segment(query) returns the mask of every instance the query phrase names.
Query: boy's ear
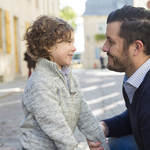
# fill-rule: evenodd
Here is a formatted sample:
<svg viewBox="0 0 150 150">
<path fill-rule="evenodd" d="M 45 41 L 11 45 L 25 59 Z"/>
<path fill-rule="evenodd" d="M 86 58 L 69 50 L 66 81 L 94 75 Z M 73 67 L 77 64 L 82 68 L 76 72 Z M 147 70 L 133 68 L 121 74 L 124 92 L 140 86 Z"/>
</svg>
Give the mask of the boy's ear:
<svg viewBox="0 0 150 150">
<path fill-rule="evenodd" d="M 45 47 L 43 48 L 47 49 L 48 52 L 51 52 L 53 48 L 53 46 L 49 48 Z"/>
<path fill-rule="evenodd" d="M 134 52 L 133 52 L 135 57 L 136 56 L 138 55 L 143 51 L 144 47 L 142 41 L 138 40 L 137 39 L 134 43 Z"/>
<path fill-rule="evenodd" d="M 52 49 L 47 49 L 49 53 L 50 51 L 51 53 Z"/>
</svg>

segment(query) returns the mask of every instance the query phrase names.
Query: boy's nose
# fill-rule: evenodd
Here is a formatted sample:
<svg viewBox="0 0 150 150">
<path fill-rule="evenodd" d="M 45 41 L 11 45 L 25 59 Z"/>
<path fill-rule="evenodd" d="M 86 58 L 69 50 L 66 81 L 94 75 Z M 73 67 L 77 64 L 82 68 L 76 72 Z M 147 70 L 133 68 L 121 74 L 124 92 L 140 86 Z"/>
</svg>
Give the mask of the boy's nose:
<svg viewBox="0 0 150 150">
<path fill-rule="evenodd" d="M 76 51 L 76 46 L 75 48 L 74 44 L 72 50 L 75 51 Z"/>
</svg>

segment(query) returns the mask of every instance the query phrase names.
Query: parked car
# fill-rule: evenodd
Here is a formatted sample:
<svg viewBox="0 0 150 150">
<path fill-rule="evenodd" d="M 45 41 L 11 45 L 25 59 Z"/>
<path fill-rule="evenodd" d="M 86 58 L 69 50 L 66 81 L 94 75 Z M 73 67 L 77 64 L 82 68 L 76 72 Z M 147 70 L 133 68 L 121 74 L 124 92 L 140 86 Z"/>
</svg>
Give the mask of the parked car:
<svg viewBox="0 0 150 150">
<path fill-rule="evenodd" d="M 81 64 L 82 63 L 81 58 L 82 52 L 75 52 L 73 56 L 72 62 L 74 63 Z"/>
</svg>

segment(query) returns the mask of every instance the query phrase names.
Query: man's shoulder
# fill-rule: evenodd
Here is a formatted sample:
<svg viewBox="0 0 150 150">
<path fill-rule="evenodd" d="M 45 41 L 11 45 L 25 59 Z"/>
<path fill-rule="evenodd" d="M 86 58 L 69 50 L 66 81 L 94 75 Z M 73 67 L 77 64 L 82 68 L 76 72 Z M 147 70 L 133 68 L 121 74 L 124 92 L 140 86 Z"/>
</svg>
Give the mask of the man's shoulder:
<svg viewBox="0 0 150 150">
<path fill-rule="evenodd" d="M 150 92 L 150 69 L 145 76 L 145 77 L 141 85 L 143 89 L 144 87 L 145 91 L 148 87 Z"/>
</svg>

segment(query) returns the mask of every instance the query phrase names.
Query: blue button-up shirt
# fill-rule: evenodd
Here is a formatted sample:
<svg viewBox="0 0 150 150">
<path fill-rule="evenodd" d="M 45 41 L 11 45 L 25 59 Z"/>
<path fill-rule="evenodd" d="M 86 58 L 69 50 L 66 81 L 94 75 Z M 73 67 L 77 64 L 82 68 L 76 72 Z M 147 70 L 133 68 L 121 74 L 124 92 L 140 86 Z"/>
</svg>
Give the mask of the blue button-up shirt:
<svg viewBox="0 0 150 150">
<path fill-rule="evenodd" d="M 61 67 L 63 68 L 59 70 L 63 73 L 63 74 L 67 81 L 67 76 L 70 70 L 68 67 L 64 66 Z"/>
<path fill-rule="evenodd" d="M 67 66 L 62 66 L 62 68 L 58 70 L 60 70 L 61 71 L 65 78 L 67 82 L 68 87 L 69 87 L 67 77 L 70 70 Z"/>
<path fill-rule="evenodd" d="M 134 72 L 134 74 L 129 78 L 125 73 L 124 79 L 124 83 L 123 85 L 128 96 L 130 103 L 132 103 L 132 100 L 135 92 L 143 81 L 145 77 L 145 76 L 149 70 L 150 68 L 150 57 L 139 69 Z"/>
</svg>

